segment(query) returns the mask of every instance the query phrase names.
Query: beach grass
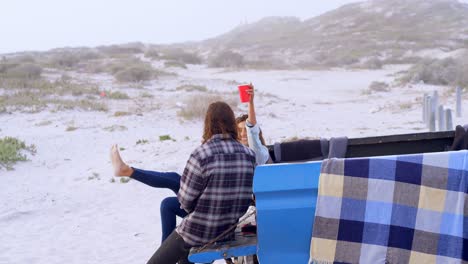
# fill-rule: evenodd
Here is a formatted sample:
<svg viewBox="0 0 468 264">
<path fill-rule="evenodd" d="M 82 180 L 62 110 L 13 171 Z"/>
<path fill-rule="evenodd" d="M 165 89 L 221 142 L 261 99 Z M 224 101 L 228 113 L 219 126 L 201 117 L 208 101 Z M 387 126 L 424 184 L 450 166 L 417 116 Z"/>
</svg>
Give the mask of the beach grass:
<svg viewBox="0 0 468 264">
<path fill-rule="evenodd" d="M 24 153 L 25 151 L 30 153 L 34 155 L 36 152 L 36 147 L 33 145 L 26 145 L 25 142 L 13 137 L 5 137 L 0 140 L 0 168 L 4 168 L 7 170 L 13 170 L 13 165 L 20 161 L 25 161 L 28 159 Z"/>
</svg>

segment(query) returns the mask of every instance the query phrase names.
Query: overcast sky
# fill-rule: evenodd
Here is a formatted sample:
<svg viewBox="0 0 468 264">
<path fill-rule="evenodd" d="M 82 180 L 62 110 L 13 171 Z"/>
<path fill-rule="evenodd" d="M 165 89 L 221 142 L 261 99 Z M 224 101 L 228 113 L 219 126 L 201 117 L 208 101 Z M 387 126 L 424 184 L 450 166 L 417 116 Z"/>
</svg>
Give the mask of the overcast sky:
<svg viewBox="0 0 468 264">
<path fill-rule="evenodd" d="M 294 16 L 304 19 L 310 18 L 348 3 L 361 2 L 361 0 L 290 0 L 286 1 L 256 0 L 124 0 L 0 0 L 0 53 L 14 52 L 28 50 L 45 50 L 58 47 L 73 46 L 93 46 L 124 43 L 139 41 L 146 43 L 169 43 L 204 39 L 222 34 L 243 22 L 254 22 L 266 16 Z"/>
</svg>

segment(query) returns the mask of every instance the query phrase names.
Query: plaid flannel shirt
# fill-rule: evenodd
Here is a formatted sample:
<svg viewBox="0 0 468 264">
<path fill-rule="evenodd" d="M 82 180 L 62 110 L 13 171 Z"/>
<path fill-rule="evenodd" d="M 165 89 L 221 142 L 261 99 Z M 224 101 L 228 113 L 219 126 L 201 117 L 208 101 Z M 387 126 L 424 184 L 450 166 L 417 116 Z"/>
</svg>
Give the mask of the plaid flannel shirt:
<svg viewBox="0 0 468 264">
<path fill-rule="evenodd" d="M 227 229 L 238 222 L 239 218 L 247 211 L 252 198 L 252 187 L 255 164 L 255 153 L 228 135 L 217 134 L 196 149 L 190 156 L 182 176 L 180 189 L 177 196 L 182 208 L 189 213 L 183 220 L 176 230 L 185 242 L 193 246 L 203 245 L 219 235 Z M 234 234 L 229 234 L 225 238 L 230 238 Z"/>
</svg>

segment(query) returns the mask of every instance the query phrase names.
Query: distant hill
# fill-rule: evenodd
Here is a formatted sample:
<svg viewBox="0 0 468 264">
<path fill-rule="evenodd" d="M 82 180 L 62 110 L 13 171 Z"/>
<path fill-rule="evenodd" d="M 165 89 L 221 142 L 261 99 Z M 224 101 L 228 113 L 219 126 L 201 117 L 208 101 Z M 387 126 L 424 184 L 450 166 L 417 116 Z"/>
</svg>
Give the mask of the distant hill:
<svg viewBox="0 0 468 264">
<path fill-rule="evenodd" d="M 386 63 L 413 63 L 421 57 L 444 57 L 461 50 L 468 48 L 468 5 L 454 0 L 374 0 L 360 3 L 348 4 L 319 16 L 303 21 L 293 17 L 268 17 L 257 22 L 240 26 L 220 36 L 200 42 L 186 45 L 207 56 L 226 50 L 234 51 L 242 55 L 247 62 L 264 64 L 273 63 L 289 66 L 311 67 L 320 66 L 340 66 L 353 65 L 374 68 Z"/>
<path fill-rule="evenodd" d="M 422 58 L 431 58 L 444 59 L 448 57 L 456 57 L 461 58 L 468 49 L 468 5 L 454 0 L 371 0 L 365 2 L 348 4 L 324 14 L 303 21 L 294 17 L 268 17 L 254 23 L 241 25 L 222 35 L 202 41 L 165 45 L 135 43 L 87 48 L 66 48 L 54 49 L 47 52 L 35 52 L 17 53 L 13 56 L 24 54 L 36 57 L 61 56 L 65 53 L 72 56 L 85 57 L 121 56 L 123 54 L 143 54 L 150 59 L 162 59 L 190 64 L 206 63 L 213 67 L 278 68 L 297 68 L 352 67 L 377 69 L 386 64 L 405 63 L 414 64 L 420 62 Z"/>
</svg>

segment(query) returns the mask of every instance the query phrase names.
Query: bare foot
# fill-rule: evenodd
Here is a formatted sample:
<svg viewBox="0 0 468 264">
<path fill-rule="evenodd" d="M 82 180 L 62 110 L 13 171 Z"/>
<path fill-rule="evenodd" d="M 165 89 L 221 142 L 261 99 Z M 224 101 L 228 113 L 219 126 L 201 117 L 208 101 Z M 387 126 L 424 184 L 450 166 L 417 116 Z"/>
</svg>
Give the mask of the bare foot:
<svg viewBox="0 0 468 264">
<path fill-rule="evenodd" d="M 117 144 L 116 144 L 112 146 L 110 154 L 112 163 L 114 170 L 114 175 L 117 176 L 125 176 L 130 177 L 133 172 L 133 169 L 123 162 L 120 156 Z"/>
</svg>

